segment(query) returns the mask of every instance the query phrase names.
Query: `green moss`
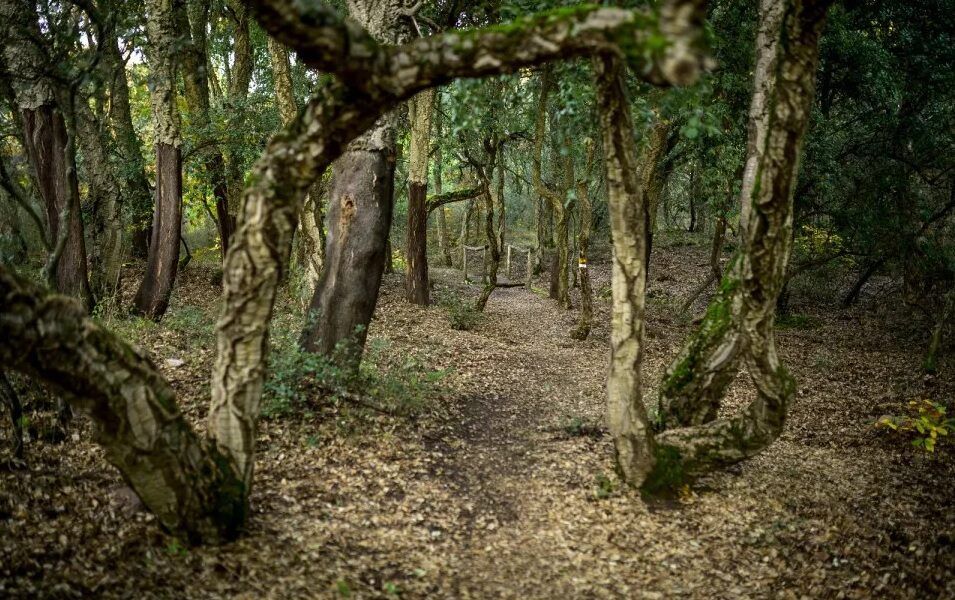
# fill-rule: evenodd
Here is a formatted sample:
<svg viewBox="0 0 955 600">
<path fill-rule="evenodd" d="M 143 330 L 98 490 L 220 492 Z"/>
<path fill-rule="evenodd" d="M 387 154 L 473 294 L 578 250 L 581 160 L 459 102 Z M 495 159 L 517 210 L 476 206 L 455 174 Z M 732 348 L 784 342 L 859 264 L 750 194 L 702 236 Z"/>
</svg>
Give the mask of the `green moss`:
<svg viewBox="0 0 955 600">
<path fill-rule="evenodd" d="M 739 285 L 739 280 L 730 275 L 733 266 L 732 261 L 721 283 L 718 293 L 708 307 L 707 312 L 697 331 L 693 335 L 683 358 L 672 368 L 663 381 L 661 391 L 664 396 L 671 397 L 691 383 L 696 374 L 698 365 L 710 348 L 719 343 L 732 324 L 732 304 L 734 295 Z"/>
<path fill-rule="evenodd" d="M 657 446 L 654 452 L 655 458 L 655 464 L 653 469 L 648 475 L 641 487 L 642 495 L 653 497 L 668 496 L 677 491 L 679 487 L 686 483 L 687 476 L 685 471 L 682 457 L 679 450 L 671 446 Z"/>
</svg>

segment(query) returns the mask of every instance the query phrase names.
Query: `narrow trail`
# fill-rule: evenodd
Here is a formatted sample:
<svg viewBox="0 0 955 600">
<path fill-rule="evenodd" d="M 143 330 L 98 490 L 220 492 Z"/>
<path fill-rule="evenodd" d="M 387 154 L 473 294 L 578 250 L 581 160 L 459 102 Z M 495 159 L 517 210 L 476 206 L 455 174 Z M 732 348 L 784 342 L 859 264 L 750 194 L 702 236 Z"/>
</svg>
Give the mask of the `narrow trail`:
<svg viewBox="0 0 955 600">
<path fill-rule="evenodd" d="M 782 437 L 758 457 L 702 478 L 669 504 L 649 504 L 621 484 L 613 472 L 613 447 L 603 428 L 609 342 L 608 261 L 591 261 L 596 299 L 592 338 L 582 342 L 568 338 L 579 312 L 562 310 L 537 289 L 501 288 L 492 294 L 483 319 L 471 332 L 450 330 L 446 308 L 410 306 L 404 299 L 402 275 L 386 276 L 368 345 L 383 347 L 378 363 L 399 369 L 410 360 L 428 370 L 447 370 L 441 394 L 418 420 L 399 419 L 320 398 L 302 397 L 291 414 L 261 420 L 248 532 L 229 545 L 188 549 L 159 529 L 151 515 L 117 502 L 118 473 L 108 468 L 84 420 L 77 440 L 65 445 L 31 444 L 31 471 L 0 474 L 0 579 L 10 597 L 365 598 L 870 598 L 955 597 L 955 526 L 950 481 L 955 474 L 951 453 L 923 461 L 903 443 L 872 431 L 871 422 L 913 398 L 955 394 L 952 377 L 927 380 L 918 375 L 919 354 L 900 341 L 907 315 L 860 310 L 841 313 L 805 306 L 805 327 L 776 330 L 781 357 L 798 381 L 798 395 Z M 195 345 L 195 314 L 208 314 L 210 332 L 219 293 L 199 270 L 183 275 L 192 296 L 180 295 L 172 309 L 182 324 L 134 330 L 181 395 L 183 411 L 200 426 L 208 406 L 207 375 L 213 345 Z M 673 313 L 689 289 L 706 274 L 705 248 L 673 246 L 656 255 L 648 291 L 644 397 L 652 401 L 660 375 L 692 326 Z M 459 271 L 432 269 L 435 291 L 473 299 L 480 286 L 464 286 Z M 725 410 L 737 410 L 753 393 L 742 378 L 729 389 Z M 182 367 L 169 367 L 167 358 L 184 358 Z"/>
</svg>

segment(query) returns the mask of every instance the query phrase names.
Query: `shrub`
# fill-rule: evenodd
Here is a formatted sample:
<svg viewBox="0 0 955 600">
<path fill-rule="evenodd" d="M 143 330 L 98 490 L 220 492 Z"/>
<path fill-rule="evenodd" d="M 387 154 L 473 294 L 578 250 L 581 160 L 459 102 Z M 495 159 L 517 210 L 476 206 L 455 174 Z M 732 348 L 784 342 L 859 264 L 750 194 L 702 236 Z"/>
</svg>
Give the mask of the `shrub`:
<svg viewBox="0 0 955 600">
<path fill-rule="evenodd" d="M 943 437 L 948 436 L 950 431 L 955 427 L 955 418 L 946 417 L 946 406 L 926 399 L 909 401 L 907 413 L 899 416 L 883 416 L 876 422 L 876 428 L 893 431 L 911 439 L 911 444 L 915 447 L 929 453 L 933 453 L 938 441 Z"/>
<path fill-rule="evenodd" d="M 476 310 L 473 304 L 452 293 L 445 293 L 438 298 L 438 303 L 448 311 L 449 324 L 452 330 L 469 331 L 475 328 L 480 322 L 483 317 L 482 313 Z"/>
</svg>

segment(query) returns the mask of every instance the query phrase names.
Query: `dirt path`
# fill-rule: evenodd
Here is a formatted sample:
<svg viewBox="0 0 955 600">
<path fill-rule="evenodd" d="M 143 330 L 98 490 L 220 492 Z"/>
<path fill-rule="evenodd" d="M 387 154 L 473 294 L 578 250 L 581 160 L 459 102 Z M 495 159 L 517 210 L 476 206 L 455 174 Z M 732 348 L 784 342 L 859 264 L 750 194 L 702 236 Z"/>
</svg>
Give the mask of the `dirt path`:
<svg viewBox="0 0 955 600">
<path fill-rule="evenodd" d="M 955 515 L 952 511 L 953 454 L 925 461 L 903 444 L 872 432 L 869 423 L 913 397 L 945 398 L 955 393 L 953 377 L 925 380 L 917 372 L 916 338 L 907 338 L 904 314 L 802 309 L 809 318 L 804 328 L 778 330 L 780 353 L 799 381 L 799 396 L 782 438 L 760 457 L 697 482 L 676 504 L 648 506 L 613 475 L 611 444 L 602 430 L 609 329 L 608 301 L 597 300 L 594 335 L 583 343 L 568 339 L 578 312 L 558 310 L 547 297 L 518 288 L 496 290 L 483 321 L 472 331 L 450 331 L 443 307 L 415 308 L 402 301 L 400 276 L 387 277 L 370 337 L 398 367 L 411 356 L 432 368 L 451 370 L 434 414 L 410 422 L 337 404 L 305 402 L 297 414 L 262 420 L 249 531 L 239 541 L 220 548 L 189 549 L 157 529 L 151 517 L 123 500 L 121 480 L 105 463 L 81 419 L 78 440 L 64 445 L 29 444 L 30 470 L 0 473 L 0 596 L 19 597 L 371 598 L 648 598 L 955 597 Z M 216 290 L 187 271 L 172 312 L 182 323 L 131 331 L 148 346 L 181 395 L 184 411 L 201 426 L 205 412 L 211 343 L 203 337 L 215 313 Z M 705 271 L 705 249 L 677 247 L 658 252 L 648 296 L 647 398 L 652 400 L 661 371 L 689 330 L 671 311 Z M 435 270 L 438 290 L 477 295 L 477 286 L 462 289 L 459 273 Z M 744 381 L 731 388 L 726 409 L 734 410 L 750 397 Z M 607 264 L 591 261 L 597 294 L 607 286 Z M 167 369 L 169 357 L 183 358 L 184 366 Z"/>
</svg>

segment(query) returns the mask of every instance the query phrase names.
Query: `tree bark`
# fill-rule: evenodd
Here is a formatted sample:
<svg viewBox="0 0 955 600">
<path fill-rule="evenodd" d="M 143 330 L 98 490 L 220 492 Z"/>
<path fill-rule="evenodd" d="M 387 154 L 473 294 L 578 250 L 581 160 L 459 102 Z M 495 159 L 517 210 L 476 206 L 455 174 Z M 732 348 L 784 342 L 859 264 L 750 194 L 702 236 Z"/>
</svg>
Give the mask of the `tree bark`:
<svg viewBox="0 0 955 600">
<path fill-rule="evenodd" d="M 176 30 L 172 0 L 148 0 L 147 5 L 147 33 L 149 40 L 150 80 L 150 98 L 156 138 L 156 198 L 150 247 L 145 275 L 134 300 L 135 310 L 150 319 L 160 320 L 166 311 L 175 281 L 178 265 L 181 229 L 182 203 L 182 164 L 179 113 L 176 104 L 176 69 L 175 56 L 179 37 Z"/>
<path fill-rule="evenodd" d="M 324 199 L 327 187 L 326 177 L 322 176 L 311 188 L 303 204 L 299 218 L 300 248 L 298 259 L 304 271 L 309 294 L 313 293 L 319 280 L 325 260 Z M 283 125 L 287 127 L 297 116 L 299 109 L 294 94 L 288 50 L 273 38 L 268 37 L 268 47 L 278 108 Z"/>
<path fill-rule="evenodd" d="M 107 460 L 117 467 L 125 480 L 166 529 L 185 533 L 191 542 L 220 541 L 235 537 L 245 520 L 247 488 L 237 478 L 225 456 L 218 453 L 210 443 L 193 432 L 177 408 L 173 390 L 146 355 L 93 322 L 75 300 L 48 293 L 0 266 L 0 334 L 7 343 L 0 345 L 0 363 L 43 380 L 65 396 L 72 406 L 91 417 L 95 439 L 105 449 Z"/>
<path fill-rule="evenodd" d="M 329 228 L 326 250 L 326 263 L 309 308 L 311 319 L 301 335 L 303 349 L 331 357 L 348 367 L 357 367 L 377 300 L 381 278 L 386 266 L 390 263 L 389 238 L 392 216 L 396 146 L 394 113 L 390 113 L 381 117 L 374 127 L 352 142 L 348 150 L 334 165 L 329 198 Z M 392 43 L 397 40 L 399 11 L 387 1 L 378 3 L 362 0 L 349 0 L 349 15 L 366 28 L 375 39 Z"/>
<path fill-rule="evenodd" d="M 653 467 L 653 441 L 642 399 L 642 358 L 644 350 L 644 321 L 646 278 L 645 260 L 646 198 L 639 184 L 634 144 L 634 128 L 622 65 L 618 60 L 608 57 L 594 59 L 598 112 L 600 116 L 611 228 L 613 241 L 611 361 L 608 379 L 608 426 L 614 443 L 617 466 L 625 481 L 639 487 Z"/>
<path fill-rule="evenodd" d="M 428 213 L 427 190 L 431 119 L 434 96 L 433 90 L 428 90 L 415 97 L 409 104 L 409 116 L 411 123 L 408 188 L 408 212 L 405 285 L 406 299 L 413 304 L 427 306 L 430 302 L 427 255 L 427 219 Z"/>
<path fill-rule="evenodd" d="M 87 102 L 77 102 L 75 110 L 79 145 L 83 154 L 83 163 L 89 190 L 89 203 L 92 209 L 90 236 L 92 242 L 91 263 L 91 287 L 98 301 L 113 301 L 116 295 L 126 250 L 124 239 L 123 206 L 123 195 L 114 166 L 110 163 L 100 127 Z"/>
</svg>

